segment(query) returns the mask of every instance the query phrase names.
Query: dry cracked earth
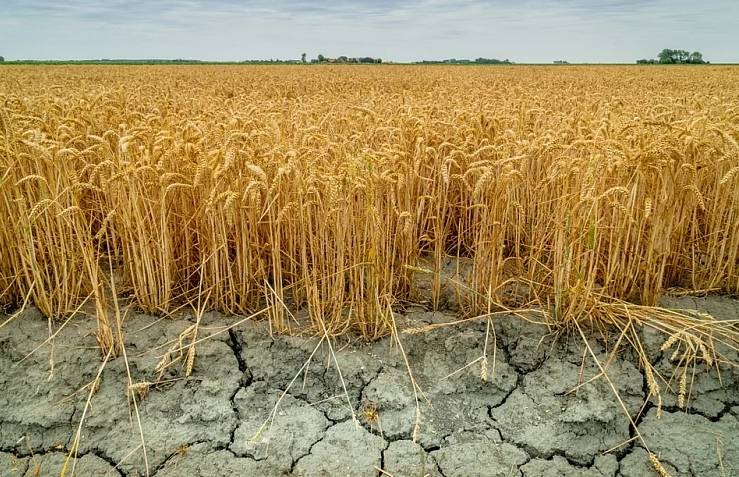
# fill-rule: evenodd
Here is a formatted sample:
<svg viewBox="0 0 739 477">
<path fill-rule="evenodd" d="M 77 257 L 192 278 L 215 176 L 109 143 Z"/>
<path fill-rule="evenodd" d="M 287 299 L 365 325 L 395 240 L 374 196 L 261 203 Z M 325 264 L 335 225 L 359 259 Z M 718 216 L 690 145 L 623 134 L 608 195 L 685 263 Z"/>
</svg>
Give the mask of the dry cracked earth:
<svg viewBox="0 0 739 477">
<path fill-rule="evenodd" d="M 582 340 L 564 336 L 554 341 L 543 327 L 512 317 L 496 318 L 489 335 L 484 322 L 450 326 L 424 333 L 399 335 L 420 390 L 420 425 L 413 441 L 416 406 L 404 358 L 388 338 L 372 344 L 348 339 L 334 341 L 335 361 L 322 343 L 303 373 L 299 373 L 319 341 L 312 337 L 270 336 L 265 324 L 248 322 L 199 344 L 192 376 L 183 380 L 180 369 L 171 371 L 139 403 L 149 474 L 158 477 L 252 475 L 342 476 L 346 475 L 439 476 L 652 476 L 648 455 L 605 378 L 572 389 L 599 373 L 597 365 L 584 351 Z M 102 363 L 92 334 L 95 320 L 73 320 L 48 344 L 22 360 L 49 336 L 48 322 L 32 309 L 0 330 L 0 476 L 36 476 L 59 475 L 83 414 L 89 387 Z M 662 418 L 648 395 L 645 379 L 631 350 L 626 349 L 608 366 L 608 375 L 645 440 L 672 476 L 730 476 L 739 474 L 739 370 L 723 365 L 720 374 L 697 367 L 686 409 L 678 409 L 674 395 L 665 393 Z M 82 425 L 75 476 L 138 476 L 147 473 L 140 436 L 126 396 L 127 377 L 124 359 L 118 358 L 107 363 Z M 154 369 L 169 342 L 192 323 L 192 316 L 174 320 L 131 314 L 126 323 L 127 352 L 133 382 L 158 381 Z M 722 319 L 739 319 L 739 302 L 723 297 L 666 299 L 666 306 L 703 309 Z M 400 327 L 454 321 L 455 315 L 410 309 L 398 317 Z M 665 337 L 643 331 L 643 341 L 657 368 L 669 378 L 672 366 L 659 349 Z M 235 321 L 217 314 L 206 314 L 201 323 L 203 337 Z M 479 360 L 488 335 L 488 380 L 482 380 Z M 594 337 L 589 343 L 602 362 L 606 362 L 606 346 Z M 276 401 L 295 378 L 270 421 Z"/>
</svg>

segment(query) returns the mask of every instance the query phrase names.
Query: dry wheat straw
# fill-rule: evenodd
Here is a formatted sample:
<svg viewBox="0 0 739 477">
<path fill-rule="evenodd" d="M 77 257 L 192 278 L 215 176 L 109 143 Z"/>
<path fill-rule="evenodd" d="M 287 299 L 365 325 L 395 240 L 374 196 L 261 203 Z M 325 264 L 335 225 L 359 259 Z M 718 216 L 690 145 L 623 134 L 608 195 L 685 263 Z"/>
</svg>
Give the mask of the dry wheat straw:
<svg viewBox="0 0 739 477">
<path fill-rule="evenodd" d="M 491 301 L 513 307 L 538 302 L 561 325 L 588 317 L 608 321 L 621 314 L 620 301 L 655 305 L 666 288 L 713 289 L 739 293 L 739 121 L 735 72 L 724 69 L 658 71 L 582 68 L 564 70 L 423 68 L 294 70 L 278 77 L 271 68 L 152 68 L 145 71 L 113 67 L 101 76 L 96 68 L 30 69 L 6 68 L 0 82 L 0 302 L 19 304 L 28 295 L 46 316 L 65 316 L 90 295 L 95 301 L 102 349 L 114 347 L 106 300 L 110 280 L 98 265 L 111 259 L 140 309 L 157 313 L 203 299 L 202 308 L 247 314 L 267 306 L 271 329 L 284 332 L 303 324 L 332 337 L 353 330 L 372 340 L 392 331 L 387 303 L 429 298 L 432 307 L 443 306 L 445 263 L 451 255 L 471 264 L 458 273 L 470 290 L 457 289 L 465 313 L 485 313 Z M 675 339 L 711 363 L 710 337 L 696 341 L 683 335 Z M 430 298 L 418 288 L 417 268 L 431 269 Z M 290 310 L 307 307 L 309 323 L 295 323 Z M 513 283 L 527 284 L 512 297 L 507 291 Z M 194 348 L 181 358 L 186 369 L 194 358 Z M 245 94 L 223 95 L 224 88 Z"/>
</svg>

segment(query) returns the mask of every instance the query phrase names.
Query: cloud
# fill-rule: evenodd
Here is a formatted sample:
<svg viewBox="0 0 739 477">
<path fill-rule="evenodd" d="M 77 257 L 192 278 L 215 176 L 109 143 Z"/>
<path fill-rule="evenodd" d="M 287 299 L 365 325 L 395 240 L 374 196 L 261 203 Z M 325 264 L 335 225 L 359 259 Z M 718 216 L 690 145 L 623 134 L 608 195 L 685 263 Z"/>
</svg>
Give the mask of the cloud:
<svg viewBox="0 0 739 477">
<path fill-rule="evenodd" d="M 0 53 L 9 58 L 181 57 L 220 60 L 279 57 L 296 59 L 302 51 L 332 55 L 372 55 L 397 60 L 455 57 L 503 57 L 522 62 L 547 62 L 561 58 L 571 61 L 618 62 L 653 56 L 664 47 L 702 50 L 712 61 L 739 61 L 732 45 L 739 44 L 739 37 L 732 22 L 739 17 L 739 1 L 717 0 L 698 2 L 691 0 L 435 0 L 334 0 L 318 1 L 296 0 L 98 0 L 6 0 L 0 25 Z"/>
</svg>

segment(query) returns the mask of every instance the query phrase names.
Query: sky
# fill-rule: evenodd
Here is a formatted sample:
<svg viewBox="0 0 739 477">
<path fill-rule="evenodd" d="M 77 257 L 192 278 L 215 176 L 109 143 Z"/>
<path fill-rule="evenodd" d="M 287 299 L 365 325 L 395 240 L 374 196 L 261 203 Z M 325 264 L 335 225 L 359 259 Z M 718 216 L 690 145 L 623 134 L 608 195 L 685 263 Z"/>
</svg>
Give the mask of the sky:
<svg viewBox="0 0 739 477">
<path fill-rule="evenodd" d="M 371 56 L 393 61 L 480 57 L 506 59 L 521 63 L 550 63 L 555 60 L 602 63 L 617 62 L 633 63 L 638 58 L 654 58 L 664 48 L 702 51 L 706 59 L 715 63 L 739 61 L 739 0 L 381 0 L 109 0 L 0 0 L 0 53 L 6 60 L 21 59 L 180 58 L 219 61 L 238 61 L 246 59 L 295 59 L 305 52 L 309 57 Z"/>
</svg>

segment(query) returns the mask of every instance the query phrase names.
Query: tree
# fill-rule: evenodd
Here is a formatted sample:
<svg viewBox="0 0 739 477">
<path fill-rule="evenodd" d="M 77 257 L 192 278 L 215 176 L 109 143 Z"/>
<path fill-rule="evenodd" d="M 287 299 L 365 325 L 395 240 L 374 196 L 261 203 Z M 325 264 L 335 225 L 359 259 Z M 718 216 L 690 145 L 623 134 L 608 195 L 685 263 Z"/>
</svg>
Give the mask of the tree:
<svg viewBox="0 0 739 477">
<path fill-rule="evenodd" d="M 4 62 L 4 57 L 2 56 L 0 56 L 0 62 Z"/>
<path fill-rule="evenodd" d="M 691 53 L 688 59 L 688 63 L 695 64 L 702 64 L 706 62 L 704 61 L 701 53 L 697 51 L 696 51 L 692 53 Z"/>
<path fill-rule="evenodd" d="M 700 64 L 704 63 L 701 52 L 695 52 L 691 53 L 685 50 L 680 50 L 664 49 L 658 54 L 659 63 L 664 64 L 676 64 L 693 63 Z"/>
<path fill-rule="evenodd" d="M 307 55 L 306 53 L 302 53 L 301 58 L 302 63 L 306 63 L 307 61 Z"/>
<path fill-rule="evenodd" d="M 323 56 L 325 55 L 320 54 L 317 56 L 318 62 L 323 62 L 327 59 Z"/>
<path fill-rule="evenodd" d="M 674 62 L 673 59 L 673 54 L 674 54 L 673 50 L 669 49 L 663 49 L 658 55 L 659 62 L 665 64 L 669 64 Z"/>
</svg>

